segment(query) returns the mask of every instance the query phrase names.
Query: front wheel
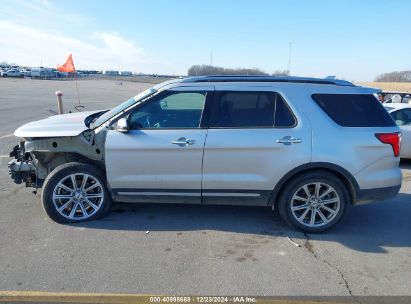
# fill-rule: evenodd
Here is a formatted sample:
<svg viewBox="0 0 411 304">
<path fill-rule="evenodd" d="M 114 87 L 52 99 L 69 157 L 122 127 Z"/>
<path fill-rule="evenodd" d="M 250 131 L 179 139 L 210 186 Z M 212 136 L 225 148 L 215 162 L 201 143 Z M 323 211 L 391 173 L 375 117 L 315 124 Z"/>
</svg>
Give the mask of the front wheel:
<svg viewBox="0 0 411 304">
<path fill-rule="evenodd" d="M 108 213 L 111 205 L 111 199 L 106 186 L 106 180 L 104 175 L 100 170 L 93 166 L 86 164 L 74 162 L 62 165 L 54 169 L 50 175 L 46 178 L 42 192 L 42 201 L 44 209 L 50 218 L 59 223 L 70 223 L 96 219 L 101 217 Z"/>
<path fill-rule="evenodd" d="M 346 187 L 342 181 L 335 176 L 327 172 L 320 172 L 314 172 L 306 173 L 290 181 L 286 186 L 280 197 L 278 207 L 280 215 L 287 223 L 296 228 L 306 232 L 321 232 L 329 229 L 337 224 L 343 217 L 347 208 L 349 197 Z"/>
</svg>

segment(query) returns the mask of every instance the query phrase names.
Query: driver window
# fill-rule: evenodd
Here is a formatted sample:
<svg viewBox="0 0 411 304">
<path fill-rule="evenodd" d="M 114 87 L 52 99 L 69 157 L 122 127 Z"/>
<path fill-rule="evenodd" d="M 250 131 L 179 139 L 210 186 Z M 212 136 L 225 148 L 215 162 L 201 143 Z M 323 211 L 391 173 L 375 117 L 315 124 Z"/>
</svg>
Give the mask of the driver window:
<svg viewBox="0 0 411 304">
<path fill-rule="evenodd" d="M 130 114 L 129 121 L 129 129 L 133 130 L 138 129 L 169 128 L 197 128 L 200 126 L 200 122 L 206 98 L 206 92 L 181 92 L 179 93 L 174 93 L 153 101 L 143 106 Z"/>
</svg>

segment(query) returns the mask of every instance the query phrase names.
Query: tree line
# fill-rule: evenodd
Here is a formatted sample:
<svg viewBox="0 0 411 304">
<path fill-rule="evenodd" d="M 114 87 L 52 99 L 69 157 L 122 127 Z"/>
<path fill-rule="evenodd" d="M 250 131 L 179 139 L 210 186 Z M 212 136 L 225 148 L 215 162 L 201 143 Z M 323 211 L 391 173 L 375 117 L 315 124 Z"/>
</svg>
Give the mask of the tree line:
<svg viewBox="0 0 411 304">
<path fill-rule="evenodd" d="M 276 71 L 272 74 L 267 73 L 257 68 L 226 68 L 208 65 L 192 65 L 188 70 L 188 76 L 196 76 L 219 75 L 233 75 L 256 76 L 288 76 L 289 74 L 288 70 L 280 71 Z"/>
<path fill-rule="evenodd" d="M 394 72 L 384 73 L 377 76 L 374 81 L 377 82 L 411 82 L 411 71 L 396 71 Z"/>
</svg>

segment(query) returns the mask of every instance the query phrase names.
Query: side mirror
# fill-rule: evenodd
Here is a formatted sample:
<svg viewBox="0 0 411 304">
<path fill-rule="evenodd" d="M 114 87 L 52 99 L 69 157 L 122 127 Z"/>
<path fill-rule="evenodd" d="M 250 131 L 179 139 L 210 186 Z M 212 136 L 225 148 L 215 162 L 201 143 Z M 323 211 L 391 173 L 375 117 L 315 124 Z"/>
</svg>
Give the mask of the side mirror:
<svg viewBox="0 0 411 304">
<path fill-rule="evenodd" d="M 126 118 L 122 118 L 117 121 L 117 124 L 115 129 L 119 132 L 123 133 L 127 133 L 129 130 L 127 120 Z"/>
</svg>

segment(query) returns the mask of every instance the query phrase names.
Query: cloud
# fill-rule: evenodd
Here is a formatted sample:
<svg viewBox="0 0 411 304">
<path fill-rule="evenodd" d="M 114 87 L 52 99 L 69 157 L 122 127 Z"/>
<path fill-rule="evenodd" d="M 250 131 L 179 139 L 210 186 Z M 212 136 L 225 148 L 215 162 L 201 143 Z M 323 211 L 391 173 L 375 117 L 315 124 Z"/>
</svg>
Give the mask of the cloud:
<svg viewBox="0 0 411 304">
<path fill-rule="evenodd" d="M 153 58 L 146 54 L 146 52 L 133 41 L 125 38 L 118 33 L 112 32 L 96 32 L 89 35 L 87 41 L 77 39 L 66 35 L 26 26 L 9 21 L 0 21 L 0 60 L 10 61 L 21 65 L 34 66 L 38 66 L 41 64 L 44 66 L 53 67 L 64 62 L 68 54 L 72 53 L 75 64 L 77 69 L 95 69 L 99 70 L 110 69 L 119 69 L 140 72 L 165 73 L 168 69 L 167 64 Z"/>
</svg>

